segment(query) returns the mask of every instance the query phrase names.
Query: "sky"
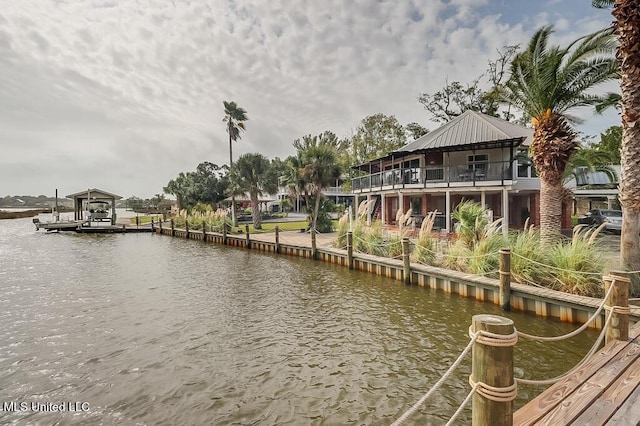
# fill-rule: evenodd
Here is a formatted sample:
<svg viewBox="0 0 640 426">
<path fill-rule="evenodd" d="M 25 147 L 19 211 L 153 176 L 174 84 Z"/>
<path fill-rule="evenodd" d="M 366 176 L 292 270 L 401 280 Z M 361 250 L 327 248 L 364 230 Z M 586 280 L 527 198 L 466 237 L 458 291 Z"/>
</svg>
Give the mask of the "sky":
<svg viewBox="0 0 640 426">
<path fill-rule="evenodd" d="M 364 117 L 378 113 L 394 115 L 402 125 L 415 121 L 432 130 L 438 127 L 417 99 L 421 93 L 434 93 L 448 81 L 469 82 L 485 71 L 488 63 L 504 45 L 525 44 L 540 26 L 554 24 L 553 44 L 563 45 L 611 23 L 610 11 L 592 8 L 590 0 L 261 0 L 0 0 L 0 196 L 69 194 L 93 187 L 124 196 L 152 197 L 181 172 L 193 171 L 201 161 L 228 165 L 230 148 L 223 121 L 223 101 L 234 101 L 248 112 L 247 130 L 233 146 L 234 158 L 251 151 L 282 159 L 294 153 L 292 141 L 303 136 L 330 130 L 340 137 L 349 137 Z M 577 129 L 595 136 L 620 120 L 614 111 L 598 117 L 587 110 L 576 113 L 586 121 Z"/>
</svg>

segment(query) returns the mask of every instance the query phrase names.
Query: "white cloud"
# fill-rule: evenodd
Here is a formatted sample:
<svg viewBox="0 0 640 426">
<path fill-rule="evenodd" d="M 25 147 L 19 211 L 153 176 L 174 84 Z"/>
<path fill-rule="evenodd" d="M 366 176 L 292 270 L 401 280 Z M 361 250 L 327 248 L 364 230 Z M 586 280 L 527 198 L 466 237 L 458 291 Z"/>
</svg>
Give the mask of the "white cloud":
<svg viewBox="0 0 640 426">
<path fill-rule="evenodd" d="M 258 151 L 268 156 L 284 157 L 292 153 L 291 141 L 306 134 L 332 130 L 340 136 L 347 136 L 364 116 L 380 112 L 395 114 L 402 123 L 417 121 L 434 128 L 416 98 L 420 93 L 437 91 L 447 79 L 468 81 L 484 71 L 487 61 L 502 46 L 526 42 L 538 25 L 556 22 L 558 40 L 569 40 L 608 23 L 607 16 L 586 14 L 580 20 L 566 18 L 553 10 L 531 17 L 507 17 L 485 11 L 493 2 L 469 0 L 287 1 L 283 0 L 207 1 L 82 1 L 50 2 L 23 0 L 0 9 L 0 144 L 4 157 L 0 171 L 0 195 L 52 192 L 54 185 L 70 193 L 91 185 L 124 195 L 151 196 L 179 172 L 193 170 L 200 161 L 228 162 L 227 138 L 222 121 L 222 100 L 234 100 L 249 112 L 248 130 L 234 148 L 235 155 Z"/>
</svg>

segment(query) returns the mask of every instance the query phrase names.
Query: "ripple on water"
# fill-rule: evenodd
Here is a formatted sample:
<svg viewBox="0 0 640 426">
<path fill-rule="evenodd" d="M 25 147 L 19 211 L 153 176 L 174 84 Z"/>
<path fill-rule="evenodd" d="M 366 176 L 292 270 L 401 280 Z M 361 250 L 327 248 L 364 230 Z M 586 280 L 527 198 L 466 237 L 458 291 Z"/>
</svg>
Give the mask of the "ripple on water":
<svg viewBox="0 0 640 426">
<path fill-rule="evenodd" d="M 0 284 L 0 385 L 6 398 L 47 401 L 88 401 L 92 409 L 87 413 L 66 414 L 42 413 L 0 413 L 0 423 L 167 424 L 388 424 L 420 398 L 451 364 L 468 341 L 466 331 L 473 313 L 499 313 L 493 306 L 412 287 L 327 264 L 143 234 L 117 235 L 34 234 L 30 221 L 0 222 L 1 277 Z M 579 360 L 588 344 L 584 338 L 549 350 L 531 346 L 516 354 L 523 374 L 546 378 L 559 372 L 554 359 Z M 419 424 L 442 424 L 467 394 L 468 360 L 441 391 L 434 396 L 415 418 Z M 568 327 L 511 313 L 519 328 L 557 335 Z"/>
</svg>

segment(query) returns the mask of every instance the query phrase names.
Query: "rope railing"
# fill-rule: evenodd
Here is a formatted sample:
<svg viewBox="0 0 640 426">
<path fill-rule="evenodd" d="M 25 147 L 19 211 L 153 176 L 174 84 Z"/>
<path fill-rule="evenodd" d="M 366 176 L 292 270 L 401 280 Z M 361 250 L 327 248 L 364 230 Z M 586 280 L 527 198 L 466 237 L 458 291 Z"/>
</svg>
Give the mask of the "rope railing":
<svg viewBox="0 0 640 426">
<path fill-rule="evenodd" d="M 559 376 L 550 379 L 542 380 L 537 380 L 517 378 L 515 379 L 517 383 L 532 385 L 548 385 L 553 384 L 567 377 L 585 364 L 596 352 L 605 336 L 608 325 L 609 327 L 613 312 L 613 308 L 608 314 L 604 325 L 598 337 L 591 348 L 581 361 L 580 361 L 572 368 Z"/>
<path fill-rule="evenodd" d="M 508 335 L 492 333 L 484 330 L 480 330 L 474 333 L 471 326 L 469 330 L 470 341 L 455 361 L 443 375 L 432 387 L 429 391 L 392 424 L 392 426 L 399 426 L 405 424 L 408 419 L 417 412 L 420 408 L 442 385 L 451 375 L 460 364 L 476 342 L 485 346 L 504 347 L 513 346 L 517 341 L 518 335 L 514 327 L 514 332 Z M 496 401 L 510 401 L 516 398 L 516 387 L 515 383 L 509 387 L 501 388 L 491 386 L 481 382 L 475 382 L 471 376 L 469 379 L 472 384 L 472 389 L 465 399 L 456 411 L 447 424 L 451 424 L 459 415 L 472 396 L 474 392 L 479 392 L 479 394 L 489 399 Z"/>
<path fill-rule="evenodd" d="M 529 334 L 519 331 L 519 336 L 523 338 L 541 342 L 554 342 L 564 340 L 573 337 L 577 335 L 589 327 L 590 324 L 598 317 L 605 307 L 606 302 L 613 290 L 615 286 L 611 286 L 607 292 L 596 310 L 593 315 L 590 316 L 584 324 L 575 330 L 569 333 L 563 335 L 547 337 L 543 336 L 537 336 Z"/>
<path fill-rule="evenodd" d="M 510 253 L 514 256 L 526 261 L 558 271 L 578 274 L 587 275 L 596 275 L 600 276 L 603 274 L 600 272 L 594 272 L 582 271 L 570 270 L 549 265 L 528 258 L 521 255 L 513 251 Z"/>
<path fill-rule="evenodd" d="M 392 426 L 401 426 L 413 415 L 417 412 L 420 408 L 442 385 L 451 375 L 460 364 L 464 358 L 469 352 L 478 338 L 481 332 L 479 331 L 473 335 L 470 341 L 455 361 L 437 382 L 433 385 L 431 389 L 410 408 L 393 423 Z"/>
</svg>

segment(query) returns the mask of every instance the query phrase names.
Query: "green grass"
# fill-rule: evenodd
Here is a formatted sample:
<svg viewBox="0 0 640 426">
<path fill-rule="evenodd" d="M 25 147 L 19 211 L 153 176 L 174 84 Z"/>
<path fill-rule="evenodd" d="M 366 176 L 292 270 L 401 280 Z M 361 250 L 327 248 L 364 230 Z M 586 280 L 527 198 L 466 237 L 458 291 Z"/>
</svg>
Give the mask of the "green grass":
<svg viewBox="0 0 640 426">
<path fill-rule="evenodd" d="M 308 225 L 308 221 L 286 221 L 282 222 L 270 222 L 262 223 L 262 230 L 255 230 L 252 223 L 249 224 L 249 233 L 257 233 L 274 232 L 275 226 L 278 226 L 281 231 L 299 231 L 302 229 L 307 229 Z M 232 233 L 238 233 L 238 231 L 244 232 L 245 228 L 245 224 L 241 224 L 240 226 L 232 228 Z M 337 229 L 337 220 L 334 220 L 333 223 L 334 229 Z"/>
<path fill-rule="evenodd" d="M 141 225 L 146 224 L 150 224 L 152 219 L 156 222 L 158 222 L 162 220 L 162 216 L 160 215 L 153 215 L 149 216 L 138 216 L 138 223 Z M 134 218 L 130 218 L 130 220 L 131 224 L 135 225 L 136 223 L 136 217 L 132 217 Z"/>
</svg>

